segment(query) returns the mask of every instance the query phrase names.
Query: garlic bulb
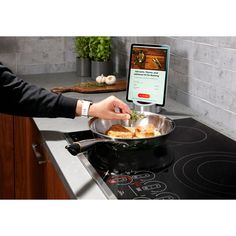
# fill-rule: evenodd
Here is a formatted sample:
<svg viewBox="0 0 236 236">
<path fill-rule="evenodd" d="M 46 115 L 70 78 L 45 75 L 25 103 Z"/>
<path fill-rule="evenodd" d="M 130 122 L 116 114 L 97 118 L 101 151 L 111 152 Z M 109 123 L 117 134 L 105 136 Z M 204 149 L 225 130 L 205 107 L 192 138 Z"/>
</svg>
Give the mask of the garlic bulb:
<svg viewBox="0 0 236 236">
<path fill-rule="evenodd" d="M 96 82 L 99 83 L 105 83 L 105 77 L 102 73 L 102 75 L 96 77 Z"/>
<path fill-rule="evenodd" d="M 115 83 L 116 81 L 116 77 L 114 75 L 110 75 L 106 77 L 105 78 L 105 82 L 107 85 L 111 85 Z"/>
<path fill-rule="evenodd" d="M 105 77 L 102 73 L 101 78 L 102 76 L 101 83 L 105 83 L 106 75 Z"/>
</svg>

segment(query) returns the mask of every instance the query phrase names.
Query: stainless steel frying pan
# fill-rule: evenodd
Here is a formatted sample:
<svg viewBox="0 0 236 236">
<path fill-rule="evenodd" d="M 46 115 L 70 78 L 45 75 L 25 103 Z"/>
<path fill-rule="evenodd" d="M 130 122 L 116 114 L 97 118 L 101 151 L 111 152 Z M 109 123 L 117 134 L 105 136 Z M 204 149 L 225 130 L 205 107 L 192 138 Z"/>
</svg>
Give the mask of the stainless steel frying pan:
<svg viewBox="0 0 236 236">
<path fill-rule="evenodd" d="M 133 150 L 138 149 L 150 148 L 154 148 L 163 144 L 168 136 L 175 128 L 175 124 L 173 120 L 162 115 L 157 114 L 149 112 L 144 112 L 145 118 L 139 120 L 131 124 L 129 121 L 117 120 L 105 120 L 97 118 L 92 118 L 89 122 L 89 127 L 94 135 L 95 139 L 89 139 L 80 141 L 66 146 L 66 148 L 72 155 L 76 155 L 81 152 L 85 151 L 91 147 L 99 143 L 103 143 L 115 151 Z M 126 138 L 114 138 L 106 135 L 106 131 L 114 124 L 120 124 L 124 126 L 134 126 L 132 127 L 141 126 L 145 126 L 149 124 L 153 124 L 157 131 L 158 131 L 162 134 L 159 136 L 144 138 L 136 138 L 132 139 Z"/>
</svg>

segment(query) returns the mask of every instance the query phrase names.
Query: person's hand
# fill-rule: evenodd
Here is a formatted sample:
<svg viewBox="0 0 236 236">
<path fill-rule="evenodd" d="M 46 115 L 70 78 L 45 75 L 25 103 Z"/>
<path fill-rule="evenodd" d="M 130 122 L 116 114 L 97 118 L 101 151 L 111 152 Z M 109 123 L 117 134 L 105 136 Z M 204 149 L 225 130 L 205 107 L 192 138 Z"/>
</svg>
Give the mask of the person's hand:
<svg viewBox="0 0 236 236">
<path fill-rule="evenodd" d="M 89 116 L 97 117 L 103 119 L 109 119 L 126 120 L 130 119 L 130 115 L 131 111 L 128 106 L 127 104 L 126 104 L 122 101 L 114 96 L 111 96 L 97 103 L 92 104 L 90 107 L 89 112 Z"/>
</svg>

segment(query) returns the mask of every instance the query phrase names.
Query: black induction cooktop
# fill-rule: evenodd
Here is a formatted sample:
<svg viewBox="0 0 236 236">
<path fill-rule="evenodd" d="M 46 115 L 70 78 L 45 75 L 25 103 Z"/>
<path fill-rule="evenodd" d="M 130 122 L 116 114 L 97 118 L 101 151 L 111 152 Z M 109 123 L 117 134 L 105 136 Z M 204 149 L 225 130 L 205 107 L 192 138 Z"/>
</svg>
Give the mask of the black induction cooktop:
<svg viewBox="0 0 236 236">
<path fill-rule="evenodd" d="M 175 120 L 176 127 L 167 140 L 165 145 L 152 150 L 140 150 L 135 153 L 117 153 L 124 158 L 137 158 L 142 161 L 137 163 L 133 161 L 127 166 L 123 163 L 119 163 L 118 168 L 103 161 L 103 155 L 118 155 L 108 149 L 103 145 L 99 145 L 84 154 L 100 178 L 103 183 L 100 187 L 104 186 L 110 191 L 119 199 L 236 199 L 236 142 L 192 118 L 181 119 Z M 91 138 L 93 134 L 89 131 L 82 131 L 68 134 L 73 141 Z"/>
</svg>

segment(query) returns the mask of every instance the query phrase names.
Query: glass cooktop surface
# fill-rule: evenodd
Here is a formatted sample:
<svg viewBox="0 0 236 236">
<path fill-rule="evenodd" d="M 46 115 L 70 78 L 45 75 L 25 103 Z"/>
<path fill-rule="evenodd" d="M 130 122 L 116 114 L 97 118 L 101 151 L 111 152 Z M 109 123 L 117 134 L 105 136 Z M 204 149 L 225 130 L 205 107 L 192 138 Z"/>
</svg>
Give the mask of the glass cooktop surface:
<svg viewBox="0 0 236 236">
<path fill-rule="evenodd" d="M 88 151 L 83 153 L 87 160 L 93 168 L 92 173 L 100 177 L 98 183 L 109 199 L 109 192 L 119 199 L 236 199 L 236 142 L 201 123 L 191 118 L 175 120 L 176 127 L 172 133 L 167 138 L 165 145 L 153 149 L 121 152 L 117 153 L 107 147 L 103 144 L 100 144 Z M 94 137 L 90 131 L 81 131 L 66 134 L 70 137 L 70 142 Z"/>
</svg>

